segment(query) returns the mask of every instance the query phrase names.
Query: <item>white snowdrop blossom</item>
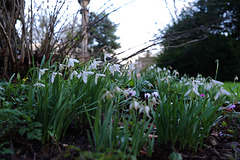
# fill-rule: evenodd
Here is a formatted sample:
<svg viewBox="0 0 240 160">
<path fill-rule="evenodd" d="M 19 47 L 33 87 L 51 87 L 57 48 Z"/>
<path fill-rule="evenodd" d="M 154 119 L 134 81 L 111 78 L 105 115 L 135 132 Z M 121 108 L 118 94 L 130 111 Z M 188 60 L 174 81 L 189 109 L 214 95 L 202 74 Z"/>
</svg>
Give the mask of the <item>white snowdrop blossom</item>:
<svg viewBox="0 0 240 160">
<path fill-rule="evenodd" d="M 69 58 L 68 63 L 68 68 L 73 67 L 74 67 L 74 63 L 79 63 L 79 61 L 77 59 Z"/>
<path fill-rule="evenodd" d="M 216 101 L 220 95 L 231 95 L 227 90 L 223 89 L 223 88 L 222 86 L 216 94 L 214 98 Z"/>
<path fill-rule="evenodd" d="M 34 85 L 34 86 L 39 87 L 45 87 L 45 85 L 41 83 L 37 83 L 35 84 Z"/>
<path fill-rule="evenodd" d="M 157 67 L 157 72 L 161 72 L 163 70 L 159 67 Z"/>
<path fill-rule="evenodd" d="M 112 74 L 113 76 L 115 71 L 116 71 L 120 73 L 121 73 L 120 70 L 120 65 L 118 64 L 114 64 L 109 66 L 109 70 Z"/>
<path fill-rule="evenodd" d="M 129 96 L 129 92 L 126 90 L 124 90 L 123 93 L 125 97 L 128 97 Z"/>
<path fill-rule="evenodd" d="M 149 114 L 150 110 L 150 107 L 148 106 L 146 106 L 144 107 L 146 115 L 150 118 L 151 118 Z"/>
<path fill-rule="evenodd" d="M 190 85 L 197 91 L 198 91 L 198 87 L 199 85 L 203 85 L 204 84 L 197 80 L 193 80 L 191 81 L 189 83 L 189 81 L 184 85 Z"/>
<path fill-rule="evenodd" d="M 136 95 L 136 91 L 135 91 L 132 89 L 128 89 L 128 92 L 130 96 L 135 96 Z"/>
<path fill-rule="evenodd" d="M 134 98 L 133 100 L 129 107 L 130 109 L 134 108 L 136 111 L 140 106 L 140 105 Z"/>
<path fill-rule="evenodd" d="M 109 91 L 106 91 L 106 92 L 103 96 L 104 99 L 105 97 L 110 100 L 114 97 L 113 96 Z"/>
<path fill-rule="evenodd" d="M 151 94 L 149 93 L 145 93 L 144 95 L 145 99 L 147 99 L 151 97 Z"/>
<path fill-rule="evenodd" d="M 195 87 L 192 87 L 191 89 L 186 92 L 184 96 L 188 96 L 192 93 L 194 93 L 199 96 L 200 96 L 199 92 L 198 91 Z"/>
<path fill-rule="evenodd" d="M 118 94 L 122 93 L 124 91 L 122 89 L 117 86 L 114 88 L 114 91 Z"/>
<path fill-rule="evenodd" d="M 74 76 L 78 75 L 77 71 L 73 71 L 70 76 L 70 79 L 73 79 L 73 75 Z"/>
<path fill-rule="evenodd" d="M 6 91 L 5 90 L 4 88 L 0 86 L 0 90 Z"/>
<path fill-rule="evenodd" d="M 238 76 L 236 75 L 234 79 L 234 81 L 238 81 Z"/>
<path fill-rule="evenodd" d="M 136 67 L 134 66 L 138 63 L 134 63 L 130 62 L 128 66 L 129 71 L 130 73 L 135 70 Z"/>
<path fill-rule="evenodd" d="M 95 84 L 97 84 L 97 81 L 100 76 L 105 77 L 105 74 L 100 74 L 96 73 L 95 78 Z"/>
<path fill-rule="evenodd" d="M 158 104 L 157 99 L 156 101 L 156 97 L 152 97 L 151 102 L 150 101 L 151 106 Z"/>
<path fill-rule="evenodd" d="M 51 78 L 51 83 L 54 83 L 54 80 L 57 74 L 61 76 L 62 76 L 62 73 L 54 72 L 53 71 Z"/>
<path fill-rule="evenodd" d="M 41 80 L 41 76 L 44 75 L 45 71 L 49 70 L 46 68 L 44 69 L 39 69 L 39 78 L 38 76 L 39 80 Z"/>
<path fill-rule="evenodd" d="M 159 96 L 158 91 L 157 93 L 156 91 L 152 93 L 153 96 L 157 98 Z"/>
<path fill-rule="evenodd" d="M 220 85 L 224 85 L 224 83 L 216 80 L 211 79 L 210 83 L 206 86 L 207 91 L 208 90 L 212 88 L 213 86 Z"/>
<path fill-rule="evenodd" d="M 62 64 L 59 64 L 59 70 L 62 71 L 66 65 Z"/>
<path fill-rule="evenodd" d="M 104 62 L 108 61 L 107 60 L 107 58 L 111 58 L 113 57 L 109 54 L 104 54 Z"/>
<path fill-rule="evenodd" d="M 93 75 L 94 73 L 95 72 L 87 71 L 82 71 L 82 75 L 84 83 L 87 83 L 87 79 L 88 75 Z"/>
<path fill-rule="evenodd" d="M 139 113 L 143 112 L 144 111 L 149 118 L 151 118 L 149 114 L 150 110 L 150 107 L 148 106 L 141 105 L 140 110 L 139 108 Z"/>
<path fill-rule="evenodd" d="M 165 77 L 160 79 L 161 81 L 165 81 L 164 80 L 169 84 L 169 79 L 171 79 L 171 76 L 167 76 Z"/>
<path fill-rule="evenodd" d="M 103 62 L 101 61 L 96 61 L 95 58 L 88 68 L 89 70 L 96 69 L 97 69 L 97 66 L 101 63 Z"/>
</svg>

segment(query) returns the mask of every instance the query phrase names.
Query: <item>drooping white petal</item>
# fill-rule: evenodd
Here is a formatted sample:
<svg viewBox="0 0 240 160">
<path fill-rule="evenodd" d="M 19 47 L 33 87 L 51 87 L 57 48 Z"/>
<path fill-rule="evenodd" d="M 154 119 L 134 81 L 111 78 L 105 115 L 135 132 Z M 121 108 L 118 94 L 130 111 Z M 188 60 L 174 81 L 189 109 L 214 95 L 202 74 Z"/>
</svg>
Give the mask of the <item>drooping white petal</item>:
<svg viewBox="0 0 240 160">
<path fill-rule="evenodd" d="M 100 76 L 104 77 L 106 75 L 104 74 L 100 74 L 96 73 L 95 78 L 95 84 L 97 84 L 97 81 Z"/>
<path fill-rule="evenodd" d="M 107 58 L 111 58 L 113 57 L 109 54 L 104 54 L 104 61 L 108 60 L 107 59 Z"/>
<path fill-rule="evenodd" d="M 128 97 L 129 96 L 129 92 L 126 90 L 123 91 L 125 97 Z"/>
<path fill-rule="evenodd" d="M 97 61 L 94 59 L 92 63 L 90 65 L 88 69 L 90 70 L 95 69 L 97 69 L 97 66 L 101 63 L 103 62 L 101 61 Z"/>
<path fill-rule="evenodd" d="M 151 94 L 149 93 L 145 93 L 144 95 L 145 99 L 147 99 L 151 97 Z"/>
<path fill-rule="evenodd" d="M 45 85 L 41 83 L 37 83 L 35 84 L 34 85 L 34 86 L 41 87 L 45 87 Z"/>
<path fill-rule="evenodd" d="M 62 71 L 66 65 L 62 64 L 59 64 L 59 70 Z"/>
<path fill-rule="evenodd" d="M 151 118 L 149 114 L 150 110 L 150 107 L 149 106 L 145 106 L 145 112 L 148 117 Z"/>
<path fill-rule="evenodd" d="M 77 76 L 78 79 L 80 79 L 82 75 L 82 72 L 80 72 Z"/>
<path fill-rule="evenodd" d="M 185 94 L 184 96 L 189 96 L 192 90 L 193 89 L 189 89 Z"/>
<path fill-rule="evenodd" d="M 156 91 L 152 93 L 153 96 L 157 98 L 159 96 L 158 91 L 157 93 Z"/>
<path fill-rule="evenodd" d="M 93 75 L 94 73 L 95 72 L 87 71 L 82 71 L 82 75 L 84 83 L 87 83 L 87 79 L 88 75 Z"/>
<path fill-rule="evenodd" d="M 214 99 L 217 100 L 221 93 L 219 92 L 221 91 L 218 91 L 215 96 Z"/>
<path fill-rule="evenodd" d="M 70 79 L 73 79 L 73 76 L 75 76 L 79 74 L 75 71 L 73 71 L 70 76 Z"/>
<path fill-rule="evenodd" d="M 212 78 L 211 82 L 215 85 L 224 85 L 224 83 L 216 80 L 214 80 Z"/>
<path fill-rule="evenodd" d="M 132 90 L 134 89 L 129 88 L 128 91 L 129 95 L 131 96 L 135 96 L 136 95 L 136 91 Z"/>
<path fill-rule="evenodd" d="M 46 68 L 42 69 L 39 69 L 39 80 L 41 80 L 41 76 L 44 75 L 45 71 L 49 70 Z"/>
<path fill-rule="evenodd" d="M 197 88 L 192 88 L 192 90 L 196 95 L 200 96 L 199 92 L 195 89 Z"/>
<path fill-rule="evenodd" d="M 70 67 L 74 67 L 74 63 L 79 63 L 79 61 L 77 59 L 69 58 L 68 63 L 68 69 Z"/>
<path fill-rule="evenodd" d="M 120 71 L 120 65 L 118 64 L 114 64 L 109 66 L 109 70 L 112 74 L 113 76 L 115 71 L 122 73 Z"/>
<path fill-rule="evenodd" d="M 122 89 L 117 86 L 114 88 L 114 91 L 118 94 L 122 93 L 124 91 Z"/>
<path fill-rule="evenodd" d="M 51 83 L 53 83 L 55 78 L 57 74 L 57 72 L 53 72 L 51 78 Z"/>
<path fill-rule="evenodd" d="M 139 107 L 139 103 L 134 99 L 133 100 L 129 107 L 131 110 L 133 107 L 136 111 Z"/>
</svg>

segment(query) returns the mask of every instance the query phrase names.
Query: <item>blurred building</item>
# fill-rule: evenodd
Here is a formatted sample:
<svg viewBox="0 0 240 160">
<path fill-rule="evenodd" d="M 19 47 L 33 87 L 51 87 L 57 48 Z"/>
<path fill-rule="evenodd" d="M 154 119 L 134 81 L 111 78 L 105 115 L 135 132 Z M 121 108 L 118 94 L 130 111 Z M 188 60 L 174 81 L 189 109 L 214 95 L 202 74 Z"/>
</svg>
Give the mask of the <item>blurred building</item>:
<svg viewBox="0 0 240 160">
<path fill-rule="evenodd" d="M 137 57 L 139 58 L 135 61 L 137 62 L 136 67 L 138 71 L 139 74 L 140 72 L 140 70 L 144 69 L 149 66 L 155 63 L 155 61 L 156 55 L 151 55 L 151 54 L 148 50 L 144 57 Z"/>
</svg>

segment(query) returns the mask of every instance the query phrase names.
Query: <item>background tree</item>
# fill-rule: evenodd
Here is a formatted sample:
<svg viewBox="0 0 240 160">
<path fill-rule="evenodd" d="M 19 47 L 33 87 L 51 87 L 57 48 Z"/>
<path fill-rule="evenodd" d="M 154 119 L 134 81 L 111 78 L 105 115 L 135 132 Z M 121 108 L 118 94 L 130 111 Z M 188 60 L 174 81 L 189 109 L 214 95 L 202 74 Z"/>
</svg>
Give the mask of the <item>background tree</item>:
<svg viewBox="0 0 240 160">
<path fill-rule="evenodd" d="M 95 54 L 103 51 L 103 48 L 106 52 L 110 53 L 113 53 L 115 49 L 116 49 L 120 48 L 120 44 L 116 41 L 120 38 L 116 36 L 115 33 L 117 30 L 117 24 L 114 23 L 110 20 L 105 12 L 98 14 L 91 12 L 90 15 L 89 20 L 90 24 L 96 22 L 101 19 L 100 23 L 97 23 L 90 28 L 89 31 L 89 48 L 93 49 L 93 51 Z"/>
<path fill-rule="evenodd" d="M 234 76 L 240 74 L 240 65 L 238 62 L 240 59 L 240 43 L 239 38 L 240 34 L 239 29 L 240 21 L 240 1 L 234 0 L 199 0 L 190 7 L 183 11 L 177 20 L 173 21 L 172 25 L 169 25 L 163 33 L 163 41 L 164 51 L 159 56 L 156 63 L 161 67 L 171 66 L 176 69 L 178 69 L 180 73 L 186 73 L 195 77 L 199 72 L 205 76 L 209 76 L 214 77 L 216 70 L 216 59 L 218 59 L 220 64 L 218 79 L 224 81 L 233 80 Z"/>
</svg>

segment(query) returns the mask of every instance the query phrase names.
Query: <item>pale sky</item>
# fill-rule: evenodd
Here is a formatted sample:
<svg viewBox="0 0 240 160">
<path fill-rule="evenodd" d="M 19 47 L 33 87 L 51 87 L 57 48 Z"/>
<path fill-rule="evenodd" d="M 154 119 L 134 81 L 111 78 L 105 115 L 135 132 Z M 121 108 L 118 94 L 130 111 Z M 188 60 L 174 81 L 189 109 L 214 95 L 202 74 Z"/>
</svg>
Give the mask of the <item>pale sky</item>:
<svg viewBox="0 0 240 160">
<path fill-rule="evenodd" d="M 121 49 L 119 49 L 115 52 L 118 53 L 126 50 L 129 48 L 136 47 L 128 51 L 121 56 L 125 57 L 137 51 L 145 46 L 149 45 L 151 43 L 146 43 L 150 40 L 154 39 L 154 35 L 160 32 L 157 30 L 162 30 L 166 25 L 170 23 L 171 19 L 172 19 L 169 10 L 174 17 L 176 9 L 174 7 L 173 0 L 167 0 L 168 5 L 164 0 L 136 0 L 131 3 L 123 7 L 117 11 L 111 14 L 109 17 L 112 21 L 119 25 L 117 29 L 116 35 L 120 37 Z M 102 5 L 109 0 L 91 0 L 89 4 L 89 11 L 97 11 L 99 6 L 104 6 Z M 109 10 L 113 10 L 113 9 L 132 1 L 133 0 L 111 0 L 111 5 L 113 2 L 113 7 L 110 7 Z M 193 0 L 175 0 L 176 7 L 179 14 L 182 7 Z M 159 50 L 159 46 L 157 46 L 157 50 Z M 137 58 L 138 56 L 134 57 Z"/>
<path fill-rule="evenodd" d="M 188 6 L 188 2 L 192 2 L 194 0 L 175 0 L 176 10 L 174 7 L 173 0 L 90 0 L 88 7 L 90 12 L 100 13 L 105 10 L 108 13 L 122 6 L 120 9 L 113 13 L 111 13 L 109 17 L 111 21 L 118 25 L 116 35 L 121 38 L 117 41 L 122 45 L 120 49 L 116 50 L 116 54 L 117 53 L 133 48 L 118 58 L 127 56 L 141 49 L 150 44 L 151 43 L 146 43 L 154 38 L 154 34 L 160 33 L 158 30 L 162 30 L 166 25 L 170 23 L 171 19 L 172 19 L 170 13 L 175 17 L 175 11 L 178 11 L 179 14 L 181 9 L 184 5 Z M 70 17 L 80 9 L 80 5 L 77 0 L 66 0 L 69 7 L 67 11 Z M 43 0 L 45 8 L 47 4 L 55 5 L 55 0 L 50 0 L 48 4 L 47 0 Z M 40 5 L 39 4 L 40 0 L 35 0 L 36 4 Z M 66 16 L 67 14 L 63 12 L 62 16 Z M 158 45 L 157 51 L 156 52 L 160 50 Z M 82 17 L 79 13 L 79 19 Z M 123 6 L 125 3 L 127 5 Z M 69 20 L 72 18 L 68 18 Z"/>
</svg>

